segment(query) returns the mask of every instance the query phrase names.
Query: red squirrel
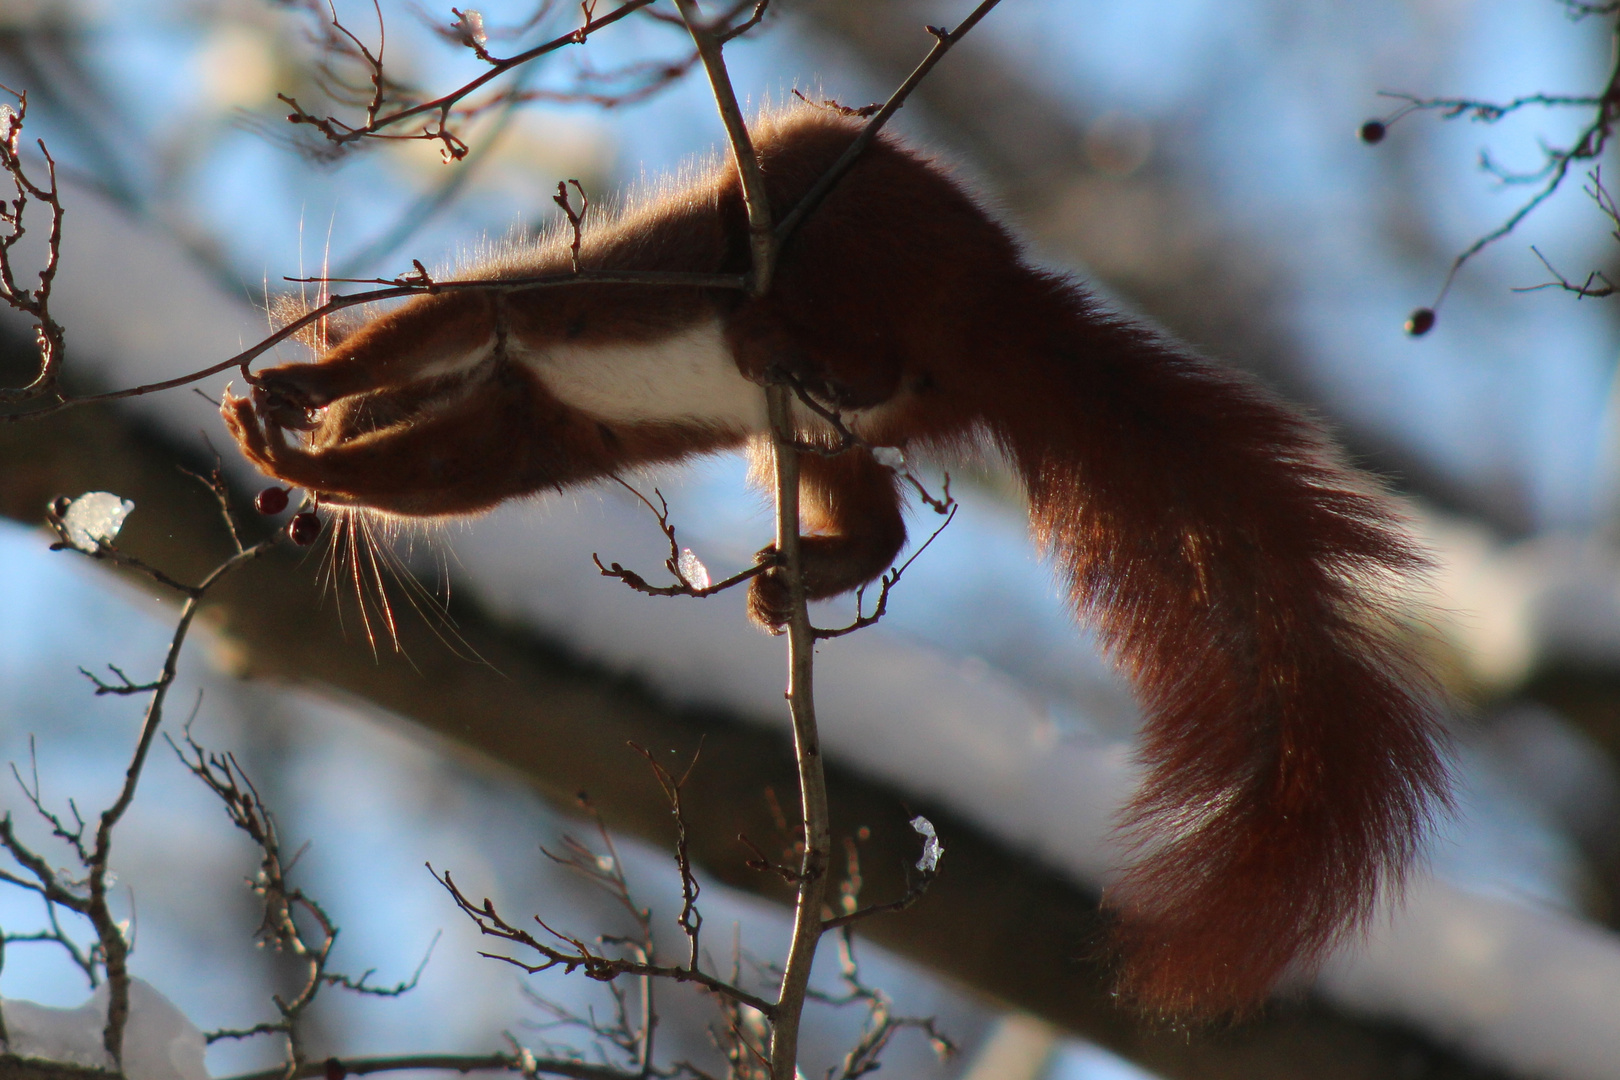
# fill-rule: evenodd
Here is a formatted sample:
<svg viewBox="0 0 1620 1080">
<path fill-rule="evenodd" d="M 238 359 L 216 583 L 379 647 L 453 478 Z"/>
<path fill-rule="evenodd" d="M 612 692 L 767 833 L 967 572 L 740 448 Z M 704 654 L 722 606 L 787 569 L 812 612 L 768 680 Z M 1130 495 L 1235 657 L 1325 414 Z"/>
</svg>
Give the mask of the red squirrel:
<svg viewBox="0 0 1620 1080">
<path fill-rule="evenodd" d="M 1147 1009 L 1196 1018 L 1240 1014 L 1257 1006 L 1286 971 L 1305 970 L 1369 921 L 1384 890 L 1395 892 L 1446 789 L 1436 697 L 1411 645 L 1396 628 L 1402 585 L 1426 565 L 1376 481 L 1346 465 L 1320 428 L 1243 374 L 1215 364 L 1102 305 L 1069 277 L 1030 265 L 1010 233 L 938 165 L 886 135 L 875 142 L 782 249 L 773 287 L 761 298 L 726 289 L 608 284 L 458 291 L 416 297 L 372 318 L 313 362 L 260 371 L 253 399 L 226 396 L 223 416 L 246 455 L 265 472 L 317 495 L 321 504 L 418 518 L 477 513 L 510 499 L 743 445 L 767 430 L 762 384 L 769 368 L 789 371 L 869 445 L 945 459 L 999 451 L 1024 484 L 1035 538 L 1055 561 L 1078 616 L 1090 623 L 1136 690 L 1145 718 L 1140 755 L 1146 778 L 1120 820 L 1134 859 L 1107 895 L 1121 992 Z M 741 273 L 750 265 L 747 220 L 734 167 L 718 165 L 586 229 L 580 259 L 585 270 Z M 803 456 L 804 571 L 811 598 L 833 597 L 877 578 L 906 541 L 898 477 L 860 446 L 833 456 Z M 827 111 L 806 108 L 762 118 L 754 133 L 771 207 L 790 209 L 851 143 L 858 125 Z M 497 279 L 569 272 L 568 237 L 553 237 L 491 260 L 470 275 Z M 771 630 L 785 622 L 785 588 L 774 570 L 751 582 L 750 614 Z M 805 437 L 829 439 L 824 422 L 803 411 Z"/>
</svg>

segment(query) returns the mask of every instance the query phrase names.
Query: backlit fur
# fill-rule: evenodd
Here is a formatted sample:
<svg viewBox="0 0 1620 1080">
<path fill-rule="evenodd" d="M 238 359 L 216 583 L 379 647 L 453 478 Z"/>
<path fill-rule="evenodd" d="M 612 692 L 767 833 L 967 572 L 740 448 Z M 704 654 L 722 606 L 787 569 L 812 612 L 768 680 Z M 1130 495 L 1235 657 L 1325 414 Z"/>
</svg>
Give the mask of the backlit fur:
<svg viewBox="0 0 1620 1080">
<path fill-rule="evenodd" d="M 879 139 L 784 249 L 772 293 L 756 300 L 725 290 L 595 285 L 421 296 L 369 322 L 313 363 L 260 372 L 257 402 L 229 400 L 224 414 L 244 451 L 266 472 L 344 504 L 424 517 L 472 513 L 507 499 L 741 444 L 764 423 L 755 388 L 770 365 L 783 365 L 852 418 L 869 441 L 947 457 L 991 443 L 1007 455 L 1027 490 L 1035 537 L 1056 561 L 1078 616 L 1091 622 L 1136 689 L 1146 716 L 1141 753 L 1147 779 L 1121 821 L 1138 856 L 1110 896 L 1122 991 L 1147 1008 L 1198 1017 L 1253 1009 L 1288 968 L 1309 966 L 1368 920 L 1382 891 L 1399 885 L 1431 810 L 1446 797 L 1437 721 L 1425 675 L 1393 629 L 1400 584 L 1425 565 L 1376 483 L 1346 466 L 1319 428 L 1252 381 L 1102 307 L 1071 279 L 1030 266 L 1012 237 L 939 167 L 893 140 Z M 748 267 L 747 227 L 734 172 L 718 165 L 586 229 L 582 257 L 587 269 L 739 273 Z M 834 458 L 805 457 L 806 572 L 812 597 L 830 596 L 875 578 L 905 542 L 895 476 L 860 449 Z M 763 118 L 755 132 L 772 208 L 784 214 L 850 143 L 856 125 L 826 112 L 801 110 Z M 556 237 L 494 260 L 483 273 L 504 278 L 568 270 L 566 246 Z M 770 573 L 754 580 L 750 610 L 768 626 L 782 621 L 785 587 Z M 324 408 L 307 438 L 286 432 Z"/>
</svg>

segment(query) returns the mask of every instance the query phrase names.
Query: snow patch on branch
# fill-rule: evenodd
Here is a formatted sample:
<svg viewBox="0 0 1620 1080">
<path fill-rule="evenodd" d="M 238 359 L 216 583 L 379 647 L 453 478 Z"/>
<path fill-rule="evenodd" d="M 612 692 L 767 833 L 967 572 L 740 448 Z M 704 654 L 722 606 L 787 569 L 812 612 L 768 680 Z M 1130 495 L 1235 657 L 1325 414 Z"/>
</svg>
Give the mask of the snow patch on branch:
<svg viewBox="0 0 1620 1080">
<path fill-rule="evenodd" d="M 126 1080 L 209 1080 L 203 1056 L 206 1046 L 202 1033 L 168 999 L 144 980 L 130 979 L 130 1014 L 123 1037 L 123 1074 Z M 0 999 L 0 1012 L 8 1038 L 0 1046 L 14 1056 L 110 1070 L 115 1067 L 102 1043 L 110 991 L 105 982 L 85 1004 L 73 1009 L 47 1007 L 28 1001 Z"/>
</svg>

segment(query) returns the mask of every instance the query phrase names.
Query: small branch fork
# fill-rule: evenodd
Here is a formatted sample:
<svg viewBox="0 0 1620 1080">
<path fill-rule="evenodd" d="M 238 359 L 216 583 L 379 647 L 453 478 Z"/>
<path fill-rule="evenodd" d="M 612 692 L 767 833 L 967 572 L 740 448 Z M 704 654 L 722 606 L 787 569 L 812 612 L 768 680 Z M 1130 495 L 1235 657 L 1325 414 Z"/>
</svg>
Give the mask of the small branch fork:
<svg viewBox="0 0 1620 1080">
<path fill-rule="evenodd" d="M 321 904 L 287 881 L 296 856 L 285 858 L 275 818 L 233 755 L 209 752 L 194 740 L 187 725 L 182 745 L 168 739 L 181 763 L 221 800 L 233 824 L 248 835 L 261 852 L 260 868 L 247 884 L 263 900 L 264 912 L 258 935 L 266 945 L 298 958 L 304 967 L 304 983 L 291 998 L 273 996 L 279 1019 L 240 1029 L 220 1029 L 206 1034 L 208 1043 L 279 1033 L 286 1042 L 286 1063 L 274 1068 L 241 1075 L 231 1080 L 292 1080 L 303 1077 L 336 1077 L 408 1070 L 505 1071 L 532 1077 L 545 1075 L 587 1080 L 650 1080 L 651 1071 L 629 1072 L 567 1058 L 538 1057 L 509 1036 L 510 1052 L 483 1054 L 426 1054 L 344 1059 L 311 1060 L 300 1026 L 323 988 L 332 987 L 372 997 L 398 997 L 415 989 L 433 951 L 432 943 L 410 978 L 391 986 L 371 986 L 369 969 L 358 978 L 330 970 L 329 961 L 340 930 Z M 298 912 L 315 925 L 314 936 L 299 926 Z M 651 1060 L 650 1027 L 644 1041 L 644 1060 Z"/>
<path fill-rule="evenodd" d="M 603 576 L 615 578 L 636 591 L 652 596 L 689 596 L 703 598 L 726 591 L 765 572 L 772 566 L 768 563 L 758 564 L 713 584 L 697 584 L 689 579 L 686 560 L 677 540 L 675 527 L 671 524 L 667 501 L 656 487 L 653 492 L 660 504 L 656 506 L 641 492 L 621 478 L 615 477 L 616 481 L 639 500 L 655 517 L 669 545 L 670 553 L 664 564 L 678 583 L 672 586 L 654 587 L 640 575 L 615 562 L 605 567 L 598 554 L 593 553 L 592 559 Z"/>
<path fill-rule="evenodd" d="M 653 515 L 670 548 L 664 565 L 677 581 L 673 586 L 653 586 L 642 576 L 616 562 L 604 565 L 599 555 L 593 552 L 593 561 L 603 576 L 617 579 L 631 589 L 649 596 L 686 596 L 703 598 L 727 591 L 781 564 L 776 560 L 763 561 L 713 584 L 698 584 L 689 579 L 689 567 L 702 565 L 687 560 L 696 558 L 679 546 L 666 498 L 655 488 L 658 506 L 630 484 L 616 477 L 617 482 L 637 498 Z M 960 506 L 950 493 L 950 475 L 945 473 L 941 497 L 934 497 L 909 470 L 899 474 L 913 486 L 922 500 L 945 519 L 906 560 L 882 575 L 877 601 L 871 614 L 865 613 L 864 600 L 868 585 L 856 591 L 856 619 L 849 624 L 836 629 L 810 627 L 815 640 L 837 639 L 877 623 L 885 616 L 890 593 L 910 566 L 952 522 Z M 832 456 L 858 446 L 874 450 L 895 448 L 875 448 L 845 426 L 839 414 L 813 400 L 796 381 L 792 386 L 801 400 L 831 424 L 843 443 L 832 448 L 795 439 L 794 446 L 801 452 Z"/>
<path fill-rule="evenodd" d="M 438 141 L 446 161 L 460 161 L 468 152 L 467 144 L 447 128 L 454 108 L 475 91 L 509 71 L 569 45 L 583 45 L 591 34 L 649 5 L 654 0 L 629 0 L 599 17 L 594 16 L 595 0 L 582 7 L 586 19 L 580 27 L 545 43 L 506 58 L 492 57 L 485 48 L 481 27 L 475 34 L 469 26 L 464 41 L 490 68 L 457 89 L 432 100 L 383 112 L 386 104 L 380 47 L 375 55 L 339 23 L 334 12 L 332 23 L 358 47 L 362 60 L 371 70 L 375 94 L 367 105 L 365 121 L 354 126 L 331 115 L 321 117 L 307 110 L 293 97 L 278 94 L 278 98 L 292 109 L 286 119 L 294 125 L 308 125 L 337 148 L 366 139 L 423 140 Z M 410 134 L 394 134 L 384 130 L 418 118 L 425 119 L 422 131 Z M 460 26 L 467 26 L 466 16 L 462 14 Z"/>
<path fill-rule="evenodd" d="M 904 910 L 923 896 L 935 875 L 931 869 L 914 880 L 905 896 L 892 903 L 859 907 L 859 895 L 862 885 L 858 845 L 853 838 L 845 838 L 846 876 L 840 888 L 840 901 L 845 914 L 824 920 L 823 930 L 837 930 L 841 983 L 845 993 L 837 996 L 810 990 L 809 999 L 836 1007 L 865 1006 L 868 1012 L 865 1030 L 835 1072 L 829 1072 L 829 1080 L 852 1080 L 879 1070 L 882 1054 L 895 1034 L 906 1029 L 918 1030 L 927 1036 L 935 1052 L 942 1061 L 954 1055 L 957 1049 L 953 1041 L 939 1031 L 933 1018 L 896 1017 L 888 995 L 866 984 L 861 977 L 853 933 L 853 923 L 875 914 Z"/>
<path fill-rule="evenodd" d="M 0 105 L 0 168 L 11 178 L 13 194 L 0 207 L 0 300 L 33 320 L 41 367 L 30 385 L 17 389 L 0 390 L 0 404 L 46 397 L 59 397 L 58 378 L 65 351 L 65 330 L 50 314 L 51 294 L 59 264 L 64 214 L 58 191 L 55 162 L 42 140 L 36 142 L 48 175 L 43 185 L 33 179 L 20 154 L 21 137 L 28 109 L 27 94 L 0 87 L 16 100 L 16 109 Z M 24 218 L 31 200 L 44 206 L 51 217 L 44 264 L 37 272 L 37 285 L 31 288 L 20 284 L 14 249 L 26 233 Z"/>
<path fill-rule="evenodd" d="M 488 952 L 480 954 L 512 965 L 530 974 L 561 967 L 565 974 L 578 970 L 587 977 L 607 984 L 624 975 L 662 979 L 697 985 L 725 999 L 744 1004 L 769 1017 L 776 1012 L 775 1004 L 734 984 L 703 971 L 695 965 L 660 965 L 653 961 L 649 946 L 641 942 L 631 943 L 631 957 L 613 957 L 580 939 L 553 929 L 539 915 L 532 918 L 545 934 L 543 939 L 506 920 L 488 897 L 476 904 L 459 889 L 449 872 L 441 873 L 428 867 L 459 908 L 477 925 L 481 933 L 537 954 L 538 959 L 532 963 L 509 955 Z M 562 856 L 548 853 L 554 860 L 577 869 L 618 898 L 644 928 L 651 917 L 633 904 L 616 855 L 598 858 L 577 842 L 569 841 Z M 695 909 L 683 908 L 683 928 L 695 945 L 701 920 L 695 917 Z M 611 936 L 600 940 L 605 945 L 625 947 L 626 939 Z M 683 868 L 683 886 L 691 884 L 691 901 L 695 901 L 695 883 L 689 882 L 690 867 Z"/>
<path fill-rule="evenodd" d="M 600 1080 L 683 1076 L 698 1080 L 714 1080 L 707 1073 L 683 1061 L 671 1071 L 654 1068 L 655 979 L 695 984 L 715 996 L 728 1025 L 718 1038 L 733 1067 L 729 1080 L 753 1077 L 770 1080 L 758 1032 L 751 1032 L 751 1016 L 779 1027 L 782 1006 L 742 988 L 737 964 L 728 980 L 702 971 L 700 889 L 690 857 L 683 794 L 702 749 L 675 775 L 645 748 L 631 742 L 630 748 L 647 760 L 669 804 L 675 828 L 674 855 L 681 883 L 681 908 L 675 919 L 687 940 L 685 961 L 674 965 L 656 963 L 652 912 L 635 901 L 611 834 L 584 793 L 578 801 L 595 826 L 600 849 L 564 835 L 560 853 L 542 849 L 544 855 L 601 888 L 629 915 L 636 929 L 632 935 L 601 935 L 594 944 L 555 929 L 539 916 L 533 917 L 543 936 L 508 921 L 488 897 L 476 903 L 463 892 L 449 873 L 430 872 L 483 934 L 537 955 L 532 961 L 507 953 L 481 953 L 532 974 L 557 968 L 606 983 L 614 999 L 614 1019 L 606 1022 L 531 994 L 563 1026 L 582 1028 L 618 1051 L 628 1063 L 623 1067 L 606 1063 L 588 1076 Z M 907 909 L 924 895 L 934 878 L 938 855 L 937 841 L 927 844 L 905 894 L 892 902 L 860 906 L 861 872 L 855 840 L 846 841 L 847 874 L 839 889 L 840 915 L 824 911 L 821 926 L 845 935 L 841 948 L 845 994 L 837 997 L 806 991 L 799 1001 L 812 1000 L 840 1006 L 863 1004 L 870 1010 L 867 1031 L 848 1057 L 842 1077 L 854 1078 L 876 1070 L 878 1056 L 896 1031 L 911 1028 L 923 1029 L 943 1055 L 952 1049 L 930 1020 L 893 1017 L 887 997 L 861 983 L 854 960 L 851 927 L 866 918 Z M 471 1068 L 516 1069 L 516 1059 L 509 1054 L 470 1059 L 452 1058 L 440 1066 L 414 1059 L 412 1067 L 460 1068 L 463 1060 L 480 1062 Z M 580 1074 L 550 1069 L 548 1060 L 531 1058 L 527 1071 L 572 1076 Z M 799 885 L 799 873 L 764 862 L 755 868 L 777 871 Z M 637 981 L 636 1005 L 618 983 L 623 976 Z M 243 799 L 222 784 L 221 796 L 233 807 Z M 266 1080 L 282 1073 L 265 1073 L 234 1080 Z M 263 1025 L 244 1034 L 255 1034 L 274 1026 Z M 304 1063 L 298 1075 L 311 1075 Z"/>
<path fill-rule="evenodd" d="M 180 762 L 222 802 L 232 823 L 252 840 L 262 853 L 258 872 L 247 881 L 250 889 L 263 900 L 263 916 L 256 936 L 266 945 L 296 958 L 303 965 L 304 983 L 290 998 L 272 997 L 279 1019 L 243 1029 L 221 1029 L 207 1034 L 208 1043 L 279 1033 L 286 1042 L 287 1063 L 273 1074 L 285 1077 L 300 1075 L 309 1058 L 301 1031 L 301 1021 L 324 987 L 337 987 L 357 994 L 380 997 L 397 997 L 415 988 L 432 952 L 432 945 L 410 978 L 390 987 L 369 985 L 370 970 L 357 978 L 330 970 L 329 963 L 340 930 L 321 904 L 287 880 L 294 859 L 285 859 L 276 820 L 232 753 L 210 753 L 193 739 L 188 726 L 183 733 L 183 746 L 165 736 Z M 315 926 L 314 938 L 297 924 L 296 914 L 302 911 Z"/>
<path fill-rule="evenodd" d="M 248 548 L 241 545 L 224 498 L 224 489 L 217 473 L 205 482 L 221 502 L 221 512 L 230 527 L 236 552 L 193 586 L 184 584 L 102 540 L 91 551 L 73 546 L 57 505 L 47 512 L 47 523 L 60 537 L 53 549 L 71 548 L 88 557 L 132 569 L 186 597 L 158 678 L 149 684 L 135 684 L 114 667 L 121 682 L 109 685 L 90 675 L 99 693 L 131 694 L 151 693 L 139 736 L 119 794 L 98 819 L 93 832 L 71 802 L 72 825 L 43 807 L 36 772 L 32 786 L 22 785 L 29 800 L 49 824 L 55 837 L 66 842 L 86 872 L 83 880 L 64 879 L 43 858 L 29 849 L 15 833 L 9 815 L 0 816 L 0 844 L 27 874 L 21 875 L 0 871 L 0 881 L 38 893 L 48 906 L 58 906 L 84 917 L 93 927 L 97 943 L 88 955 L 69 948 L 82 970 L 101 966 L 111 989 L 103 1044 L 115 1062 L 120 1061 L 129 1008 L 128 939 L 110 910 L 108 878 L 114 831 L 134 799 L 145 762 L 162 723 L 167 696 L 175 680 L 180 653 L 199 607 L 213 586 L 236 569 L 267 551 L 276 541 L 276 535 Z M 66 944 L 53 916 L 54 939 Z"/>
<path fill-rule="evenodd" d="M 892 1001 L 882 991 L 868 985 L 862 980 L 856 955 L 854 937 L 848 924 L 838 930 L 840 980 L 845 993 L 835 996 L 809 990 L 808 997 L 821 1003 L 841 1007 L 863 1005 L 868 1011 L 865 1029 L 857 1042 L 848 1052 L 835 1074 L 837 1080 L 852 1080 L 878 1071 L 881 1067 L 881 1057 L 895 1035 L 907 1029 L 918 1030 L 926 1036 L 939 1059 L 947 1060 L 957 1052 L 956 1044 L 938 1029 L 935 1018 L 894 1015 Z"/>
<path fill-rule="evenodd" d="M 576 178 L 565 182 L 559 182 L 553 200 L 562 210 L 571 228 L 572 238 L 570 246 L 572 271 L 577 275 L 581 272 L 580 255 L 582 236 L 583 217 L 590 204 L 582 186 Z M 580 206 L 577 211 L 573 208 L 568 189 L 570 183 L 580 197 Z"/>
<path fill-rule="evenodd" d="M 696 49 L 678 59 L 633 62 L 605 71 L 597 71 L 582 63 L 570 89 L 530 89 L 515 87 L 492 94 L 480 101 L 458 105 L 453 112 L 458 120 L 470 120 L 492 109 L 533 102 L 592 105 L 609 109 L 646 100 L 686 76 L 701 59 Z M 715 37 L 722 45 L 750 31 L 764 19 L 771 0 L 735 0 L 712 21 L 717 28 Z M 647 7 L 640 12 L 650 19 L 684 27 L 680 17 L 663 12 L 656 7 Z M 753 11 L 744 19 L 743 14 L 751 7 Z"/>
<path fill-rule="evenodd" d="M 647 98 L 677 81 L 698 61 L 698 53 L 676 61 L 631 64 L 610 72 L 583 71 L 576 90 L 533 90 L 515 86 L 469 103 L 467 99 L 495 79 L 570 45 L 584 45 L 592 34 L 638 11 L 664 22 L 672 19 L 650 8 L 651 0 L 628 0 L 600 17 L 595 13 L 600 0 L 583 0 L 579 5 L 582 21 L 578 27 L 547 42 L 505 58 L 491 54 L 481 13 L 451 8 L 457 21 L 441 35 L 469 49 L 488 69 L 465 84 L 429 101 L 406 103 L 384 75 L 379 14 L 379 46 L 375 54 L 331 12 L 325 43 L 328 51 L 345 53 L 365 70 L 372 90 L 364 104 L 364 117 L 358 124 L 313 112 L 288 95 L 277 97 L 292 109 L 286 120 L 319 133 L 329 154 L 366 140 L 418 140 L 438 142 L 445 162 L 460 161 L 470 152 L 467 143 L 451 129 L 452 119 L 465 122 L 490 109 L 530 101 L 585 103 L 611 108 Z M 770 0 L 735 0 L 715 21 L 715 38 L 723 44 L 761 23 Z M 585 89 L 593 84 L 611 86 L 628 80 L 630 88 L 616 92 Z M 392 131 L 414 120 L 421 123 L 420 130 L 407 133 Z"/>
<path fill-rule="evenodd" d="M 1579 298 L 1602 298 L 1614 295 L 1618 289 L 1601 271 L 1591 271 L 1581 283 L 1573 282 L 1558 271 L 1541 251 L 1532 244 L 1531 250 L 1553 276 L 1554 280 L 1534 286 L 1515 288 L 1515 292 L 1530 292 L 1556 287 L 1575 294 Z M 1616 203 L 1614 195 L 1605 187 L 1600 168 L 1594 168 L 1588 175 L 1588 183 L 1583 189 L 1612 224 L 1611 237 L 1620 243 L 1620 204 Z"/>
<path fill-rule="evenodd" d="M 1608 146 L 1620 114 L 1620 48 L 1617 51 L 1602 91 L 1589 95 L 1528 94 L 1502 103 L 1463 98 L 1422 98 L 1399 92 L 1384 92 L 1380 95 L 1404 102 L 1396 111 L 1380 122 L 1385 127 L 1414 112 L 1437 112 L 1443 121 L 1464 117 L 1490 125 L 1525 108 L 1579 108 L 1592 110 L 1592 118 L 1568 146 L 1542 146 L 1543 162 L 1539 168 L 1524 172 L 1505 169 L 1483 151 L 1480 156 L 1480 168 L 1506 185 L 1538 185 L 1536 192 L 1496 228 L 1482 235 L 1453 259 L 1440 291 L 1430 309 L 1429 326 L 1433 323 L 1432 313 L 1440 307 L 1463 265 L 1485 248 L 1513 232 L 1526 217 L 1561 188 L 1576 163 L 1597 160 Z M 1583 296 L 1605 296 L 1611 293 L 1593 285 L 1602 275 L 1590 276 L 1585 285 L 1575 285 L 1556 272 L 1538 250 L 1537 255 L 1558 280 L 1534 288 L 1558 286 Z M 1620 4 L 1560 0 L 1572 18 L 1620 13 Z M 1592 187 L 1587 189 L 1607 215 L 1609 211 Z M 1620 25 L 1613 32 L 1620 39 Z"/>
</svg>

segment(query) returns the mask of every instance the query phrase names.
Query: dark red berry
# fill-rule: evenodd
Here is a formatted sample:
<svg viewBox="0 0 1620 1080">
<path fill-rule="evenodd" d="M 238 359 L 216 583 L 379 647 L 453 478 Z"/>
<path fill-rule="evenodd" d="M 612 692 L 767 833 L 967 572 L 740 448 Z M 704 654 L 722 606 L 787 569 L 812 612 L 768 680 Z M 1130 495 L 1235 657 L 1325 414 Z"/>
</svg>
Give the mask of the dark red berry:
<svg viewBox="0 0 1620 1080">
<path fill-rule="evenodd" d="M 312 511 L 304 511 L 295 515 L 289 525 L 288 533 L 293 542 L 301 546 L 307 546 L 317 541 L 322 529 L 322 523 L 318 515 Z"/>
<path fill-rule="evenodd" d="M 1377 144 L 1383 140 L 1387 132 L 1387 126 L 1380 120 L 1369 120 L 1360 127 L 1358 134 L 1362 142 L 1369 144 Z"/>
<path fill-rule="evenodd" d="M 259 513 L 266 515 L 276 515 L 285 510 L 289 501 L 287 490 L 280 487 L 272 486 L 264 489 L 256 496 L 255 507 Z"/>
<path fill-rule="evenodd" d="M 1433 328 L 1436 322 L 1436 313 L 1431 309 L 1425 307 L 1414 310 L 1405 324 L 1405 330 L 1408 335 L 1418 337 L 1425 335 Z"/>
<path fill-rule="evenodd" d="M 325 1080 L 344 1080 L 348 1075 L 348 1070 L 340 1060 L 332 1056 L 325 1061 L 324 1068 Z"/>
</svg>

